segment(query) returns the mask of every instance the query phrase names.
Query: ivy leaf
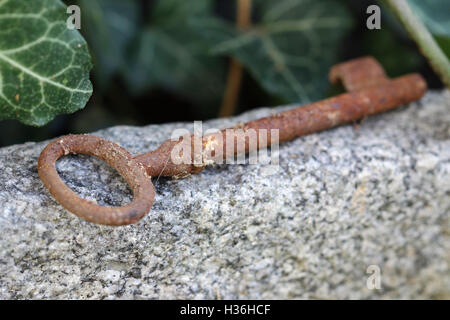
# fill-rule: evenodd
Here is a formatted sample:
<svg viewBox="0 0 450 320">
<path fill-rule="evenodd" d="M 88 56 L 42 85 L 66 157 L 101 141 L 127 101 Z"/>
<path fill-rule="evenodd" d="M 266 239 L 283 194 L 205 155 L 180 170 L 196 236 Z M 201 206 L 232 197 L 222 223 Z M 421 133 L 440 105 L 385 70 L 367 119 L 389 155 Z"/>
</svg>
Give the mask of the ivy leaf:
<svg viewBox="0 0 450 320">
<path fill-rule="evenodd" d="M 418 15 L 436 39 L 438 43 L 445 53 L 450 57 L 450 1 L 446 0 L 411 0 L 410 4 L 415 13 Z"/>
<path fill-rule="evenodd" d="M 79 0 L 82 13 L 82 30 L 86 37 L 93 52 L 95 65 L 94 74 L 100 89 L 106 89 L 111 77 L 125 67 L 127 50 L 130 43 L 136 36 L 138 31 L 139 11 L 139 0 Z"/>
<path fill-rule="evenodd" d="M 186 19 L 193 16 L 197 17 L 207 15 L 212 13 L 212 6 L 214 0 L 197 0 L 193 1 L 177 0 L 156 0 L 156 2 L 152 9 L 152 23 L 159 26 L 162 25 L 169 26 L 167 25 L 175 26 L 180 23 L 185 23 Z"/>
<path fill-rule="evenodd" d="M 66 12 L 66 7 L 58 0 L 0 0 L 0 119 L 16 119 L 28 125 L 41 126 L 52 120 L 57 114 L 72 113 L 84 107 L 92 93 L 92 86 L 89 80 L 89 71 L 91 67 L 90 58 L 86 43 L 78 32 L 67 28 L 66 21 L 69 16 Z"/>
<path fill-rule="evenodd" d="M 282 0 L 254 0 L 255 11 L 262 17 L 247 30 L 236 30 L 232 24 L 216 19 L 192 20 L 191 23 L 210 41 L 214 44 L 211 50 L 213 54 L 231 55 L 241 62 L 252 74 L 255 79 L 269 92 L 282 98 L 288 102 L 309 102 L 323 97 L 328 86 L 327 74 L 331 65 L 337 62 L 342 39 L 352 25 L 351 17 L 345 6 L 338 1 L 332 0 L 306 0 L 302 1 Z"/>
<path fill-rule="evenodd" d="M 154 5 L 150 19 L 151 23 L 142 33 L 130 59 L 130 65 L 126 74 L 126 79 L 131 91 L 136 94 L 140 94 L 145 90 L 161 87 L 175 92 L 196 103 L 207 104 L 220 98 L 223 92 L 223 77 L 225 65 L 223 60 L 208 54 L 209 45 L 198 34 L 196 29 L 189 24 L 189 19 L 195 19 L 212 15 L 212 0 L 197 0 L 193 1 L 177 0 L 158 0 Z"/>
<path fill-rule="evenodd" d="M 429 29 L 434 35 L 438 35 L 450 37 L 450 2 L 447 0 L 410 0 L 410 4 L 413 9 L 425 23 Z"/>
</svg>

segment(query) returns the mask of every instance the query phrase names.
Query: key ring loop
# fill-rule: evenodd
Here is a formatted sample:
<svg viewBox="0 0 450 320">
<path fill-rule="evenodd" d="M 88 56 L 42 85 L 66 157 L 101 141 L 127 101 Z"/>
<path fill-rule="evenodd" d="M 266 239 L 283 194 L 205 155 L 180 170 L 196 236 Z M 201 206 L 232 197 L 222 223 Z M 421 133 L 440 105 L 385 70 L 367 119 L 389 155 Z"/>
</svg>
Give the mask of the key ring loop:
<svg viewBox="0 0 450 320">
<path fill-rule="evenodd" d="M 91 222 L 108 225 L 120 225 L 131 224 L 139 220 L 148 213 L 154 202 L 155 192 L 151 179 L 141 163 L 134 159 L 129 152 L 115 143 L 92 135 L 68 135 L 55 140 L 42 151 L 38 163 L 38 173 L 45 186 L 53 196 L 63 207 L 84 219 Z M 134 195 L 133 202 L 121 207 L 114 207 L 102 206 L 92 201 L 81 198 L 62 181 L 54 165 L 59 158 L 69 154 L 85 154 L 94 156 L 104 161 L 116 170 L 125 180 L 131 188 Z"/>
</svg>

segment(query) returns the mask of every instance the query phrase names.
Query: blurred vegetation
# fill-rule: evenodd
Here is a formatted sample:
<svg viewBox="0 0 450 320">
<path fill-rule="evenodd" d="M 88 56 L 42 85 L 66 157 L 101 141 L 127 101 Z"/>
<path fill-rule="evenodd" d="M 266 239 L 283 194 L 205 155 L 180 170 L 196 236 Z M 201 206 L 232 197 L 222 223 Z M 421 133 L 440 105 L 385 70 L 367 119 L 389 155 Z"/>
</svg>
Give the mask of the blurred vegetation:
<svg viewBox="0 0 450 320">
<path fill-rule="evenodd" d="M 243 67 L 243 76 L 235 113 L 263 106 L 274 106 L 286 103 L 305 103 L 337 93 L 327 82 L 327 70 L 334 63 L 365 55 L 372 55 L 380 61 L 391 77 L 411 72 L 421 72 L 431 88 L 443 88 L 442 84 L 396 17 L 382 5 L 381 30 L 368 30 L 366 26 L 366 8 L 375 1 L 355 0 L 310 0 L 296 2 L 289 0 L 253 0 L 251 15 L 251 26 L 245 29 L 236 27 L 236 0 L 66 0 L 67 5 L 76 4 L 81 7 L 82 19 L 81 32 L 89 46 L 94 66 L 91 76 L 94 92 L 86 107 L 74 114 L 58 116 L 43 128 L 29 127 L 13 120 L 0 121 L 0 146 L 46 139 L 69 133 L 84 133 L 115 125 L 143 125 L 166 122 L 204 120 L 217 116 L 225 90 L 229 60 L 236 59 Z M 448 8 L 449 0 L 414 1 L 413 6 L 446 53 L 450 54 L 450 10 L 428 9 L 439 3 Z"/>
</svg>

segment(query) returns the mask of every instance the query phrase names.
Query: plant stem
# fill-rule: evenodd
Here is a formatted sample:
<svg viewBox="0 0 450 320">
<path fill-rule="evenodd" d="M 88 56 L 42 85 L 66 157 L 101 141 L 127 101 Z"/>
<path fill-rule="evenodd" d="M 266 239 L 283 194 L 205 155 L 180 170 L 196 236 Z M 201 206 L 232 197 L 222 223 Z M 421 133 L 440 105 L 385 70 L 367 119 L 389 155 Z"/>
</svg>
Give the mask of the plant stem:
<svg viewBox="0 0 450 320">
<path fill-rule="evenodd" d="M 243 70 L 242 66 L 236 59 L 232 59 L 230 62 L 227 80 L 227 83 L 222 103 L 219 114 L 219 117 L 225 117 L 233 115 L 235 111 L 241 86 Z M 238 28 L 243 29 L 248 28 L 251 23 L 251 9 L 252 5 L 251 0 L 237 0 L 237 21 L 236 23 Z"/>
<path fill-rule="evenodd" d="M 387 3 L 398 17 L 405 27 L 409 34 L 417 44 L 421 52 L 428 60 L 434 71 L 438 74 L 445 85 L 450 88 L 450 62 L 445 54 L 422 22 L 414 13 L 406 0 L 386 0 Z"/>
</svg>

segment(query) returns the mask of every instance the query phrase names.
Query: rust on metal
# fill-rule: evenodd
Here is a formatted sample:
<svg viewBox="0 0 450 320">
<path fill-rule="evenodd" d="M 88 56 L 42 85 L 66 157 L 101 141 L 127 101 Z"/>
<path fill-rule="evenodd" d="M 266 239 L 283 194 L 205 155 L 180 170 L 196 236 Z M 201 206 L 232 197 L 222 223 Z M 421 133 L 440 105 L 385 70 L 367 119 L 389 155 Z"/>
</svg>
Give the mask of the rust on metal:
<svg viewBox="0 0 450 320">
<path fill-rule="evenodd" d="M 57 201 L 67 209 L 85 220 L 99 224 L 112 225 L 122 225 L 134 223 L 142 218 L 150 209 L 153 203 L 155 194 L 154 188 L 150 178 L 141 163 L 137 162 L 126 150 L 115 143 L 92 135 L 68 135 L 55 140 L 46 147 L 42 152 L 38 162 L 38 172 L 45 186 Z M 134 195 L 133 201 L 127 205 L 118 208 L 101 206 L 94 202 L 81 198 L 68 187 L 64 183 L 59 176 L 55 167 L 56 159 L 69 154 L 87 154 L 100 158 L 117 170 L 130 186 Z"/>
<path fill-rule="evenodd" d="M 364 57 L 336 65 L 331 70 L 329 76 L 331 82 L 336 83 L 340 81 L 348 92 L 331 98 L 285 111 L 272 116 L 256 120 L 201 137 L 189 136 L 191 139 L 180 138 L 163 142 L 161 146 L 155 150 L 133 158 L 125 149 L 110 141 L 90 135 L 70 135 L 59 138 L 50 143 L 41 153 L 38 164 L 38 172 L 45 186 L 57 201 L 67 209 L 85 220 L 96 223 L 110 225 L 123 225 L 136 222 L 148 213 L 153 203 L 155 194 L 151 177 L 162 176 L 183 177 L 200 172 L 206 165 L 214 163 L 215 140 L 220 135 L 222 139 L 223 157 L 233 156 L 240 152 L 247 153 L 255 149 L 272 145 L 273 141 L 280 142 L 291 140 L 297 137 L 359 120 L 368 116 L 393 109 L 419 99 L 425 94 L 428 85 L 419 74 L 411 74 L 393 79 L 388 78 L 380 64 L 373 57 Z M 133 201 L 126 206 L 118 207 L 101 206 L 94 202 L 81 198 L 65 185 L 56 171 L 55 164 L 58 158 L 71 153 L 93 155 L 103 160 L 118 171 L 130 186 L 134 195 Z M 200 153 L 191 152 L 188 163 L 176 163 L 172 161 L 172 154 L 178 145 L 186 142 L 191 144 L 197 141 L 201 144 Z M 244 135 L 245 142 L 243 150 L 237 149 L 238 141 L 248 129 L 258 130 L 267 130 L 268 136 L 262 141 L 259 135 L 254 136 Z M 271 130 L 277 130 L 278 136 L 272 140 Z M 232 148 L 227 148 L 227 143 L 233 143 Z M 228 150 L 232 150 L 231 156 Z"/>
</svg>

